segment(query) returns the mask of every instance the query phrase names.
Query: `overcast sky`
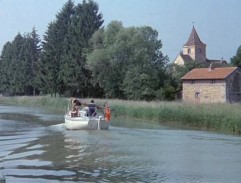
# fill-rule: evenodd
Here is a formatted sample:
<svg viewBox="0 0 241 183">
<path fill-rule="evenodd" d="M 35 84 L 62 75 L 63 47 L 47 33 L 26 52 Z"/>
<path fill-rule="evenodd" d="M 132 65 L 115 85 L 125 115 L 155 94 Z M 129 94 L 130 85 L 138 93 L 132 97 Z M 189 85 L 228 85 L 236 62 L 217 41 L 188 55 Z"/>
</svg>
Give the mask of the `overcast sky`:
<svg viewBox="0 0 241 183">
<path fill-rule="evenodd" d="M 207 43 L 207 57 L 210 59 L 221 59 L 222 57 L 228 61 L 235 55 L 238 48 L 241 44 L 241 0 L 95 0 L 99 6 L 99 10 L 103 15 L 104 25 L 108 25 L 112 20 L 117 20 L 122 22 L 125 27 L 136 26 L 149 26 L 158 31 L 159 37 L 163 44 L 162 52 L 170 58 L 170 61 L 173 61 L 187 41 L 192 29 L 193 23 L 202 42 Z M 31 32 L 33 27 L 35 27 L 42 40 L 42 35 L 46 32 L 48 24 L 55 19 L 55 15 L 59 12 L 67 0 L 0 0 L 0 52 L 4 44 L 8 41 L 12 41 L 19 31 L 22 34 Z M 74 0 L 75 4 L 83 2 L 81 0 Z"/>
</svg>

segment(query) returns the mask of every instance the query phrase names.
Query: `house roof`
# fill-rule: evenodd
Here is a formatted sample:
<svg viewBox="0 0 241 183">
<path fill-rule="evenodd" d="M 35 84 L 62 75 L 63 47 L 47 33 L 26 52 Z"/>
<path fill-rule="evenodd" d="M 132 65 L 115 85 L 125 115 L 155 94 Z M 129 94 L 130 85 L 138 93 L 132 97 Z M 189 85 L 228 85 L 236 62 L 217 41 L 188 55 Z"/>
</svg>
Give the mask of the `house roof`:
<svg viewBox="0 0 241 183">
<path fill-rule="evenodd" d="M 203 43 L 200 39 L 194 27 L 194 25 L 191 32 L 191 33 L 188 40 L 186 44 L 183 45 L 185 46 L 200 45 L 207 45 Z"/>
<path fill-rule="evenodd" d="M 236 67 L 223 67 L 219 68 L 197 68 L 192 70 L 185 75 L 180 79 L 184 80 L 197 80 L 214 79 L 224 79 L 226 78 L 238 68 Z"/>
</svg>

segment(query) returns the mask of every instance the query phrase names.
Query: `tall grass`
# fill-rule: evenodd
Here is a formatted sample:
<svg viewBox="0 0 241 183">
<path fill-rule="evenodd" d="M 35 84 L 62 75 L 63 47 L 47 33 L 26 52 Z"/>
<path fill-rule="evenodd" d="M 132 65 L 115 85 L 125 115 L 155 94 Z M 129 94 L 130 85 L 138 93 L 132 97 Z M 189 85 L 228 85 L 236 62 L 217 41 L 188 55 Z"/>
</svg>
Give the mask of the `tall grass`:
<svg viewBox="0 0 241 183">
<path fill-rule="evenodd" d="M 43 108 L 56 111 L 63 112 L 66 110 L 66 107 L 68 103 L 68 100 L 65 98 L 55 97 L 57 98 L 45 96 L 22 96 L 20 97 L 0 97 L 0 103 L 14 105 L 21 106 L 36 107 Z"/>
<path fill-rule="evenodd" d="M 241 104 L 199 104 L 176 102 L 154 102 L 136 101 L 116 100 L 112 99 L 110 100 L 96 99 L 95 102 L 99 105 L 103 105 L 107 100 L 112 110 L 112 116 L 119 116 L 147 120 L 151 122 L 155 122 L 168 125 L 192 128 L 211 130 L 241 134 Z M 43 107 L 47 109 L 53 110 L 57 110 L 60 112 L 64 112 L 68 103 L 68 99 L 64 98 L 38 97 L 0 97 L 0 103 L 6 103 L 14 105 L 20 105 L 36 107 Z M 82 99 L 85 101 L 90 101 L 90 99 Z"/>
<path fill-rule="evenodd" d="M 131 101 L 111 100 L 111 105 L 115 110 L 118 115 L 131 117 L 139 119 L 145 119 L 150 121 L 159 122 L 163 124 L 201 129 L 213 130 L 217 131 L 237 133 L 241 133 L 241 104 L 199 104 L 176 102 L 145 102 Z"/>
</svg>

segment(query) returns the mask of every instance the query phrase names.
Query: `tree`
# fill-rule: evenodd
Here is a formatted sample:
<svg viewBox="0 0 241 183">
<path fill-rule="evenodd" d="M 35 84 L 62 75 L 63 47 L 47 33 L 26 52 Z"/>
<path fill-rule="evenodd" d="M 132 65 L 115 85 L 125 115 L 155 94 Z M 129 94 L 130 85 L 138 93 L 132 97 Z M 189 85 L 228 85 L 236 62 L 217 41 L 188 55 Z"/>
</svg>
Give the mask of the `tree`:
<svg viewBox="0 0 241 183">
<path fill-rule="evenodd" d="M 63 94 L 74 95 L 78 94 L 82 96 L 88 96 L 91 86 L 90 80 L 91 76 L 90 70 L 86 69 L 86 55 L 90 50 L 89 41 L 95 31 L 99 29 L 103 22 L 102 16 L 98 11 L 98 5 L 92 1 L 84 2 L 75 6 L 72 0 L 68 0 L 68 1 L 56 17 L 56 21 L 52 22 L 49 26 L 45 36 L 44 35 L 43 53 L 41 58 L 41 64 L 43 66 L 42 76 L 47 76 L 42 78 L 42 80 L 47 84 L 43 85 L 45 91 L 56 95 L 56 93 Z"/>
<path fill-rule="evenodd" d="M 18 94 L 19 95 L 25 94 L 23 93 L 26 91 L 24 91 L 27 81 L 26 73 L 26 69 L 25 69 L 27 64 L 25 47 L 24 48 L 26 39 L 19 33 L 18 33 L 16 37 L 14 39 L 12 43 L 12 51 L 11 49 L 12 54 L 11 67 L 12 65 L 10 72 L 11 72 L 10 87 L 10 92 L 14 95 Z"/>
<path fill-rule="evenodd" d="M 92 39 L 92 44 L 97 46 L 99 42 L 104 44 L 103 45 L 99 44 L 99 48 L 94 50 L 88 55 L 87 62 L 87 67 L 91 70 L 93 79 L 93 85 L 98 85 L 104 89 L 104 92 L 107 97 L 119 97 L 123 96 L 123 95 L 120 89 L 121 73 L 120 62 L 118 58 L 120 55 L 115 54 L 117 53 L 116 48 L 118 49 L 118 47 L 114 46 L 116 42 L 116 37 L 119 31 L 123 29 L 121 22 L 113 21 L 107 27 L 105 32 L 103 28 L 95 33 Z"/>
<path fill-rule="evenodd" d="M 27 84 L 25 89 L 25 93 L 29 95 L 35 95 L 37 91 L 38 94 L 39 87 L 40 85 L 38 75 L 39 77 L 39 62 L 41 50 L 40 45 L 40 39 L 35 28 L 33 28 L 31 33 L 30 33 L 26 35 L 25 46 L 24 45 L 26 53 L 25 55 L 27 63 L 26 68 Z"/>
<path fill-rule="evenodd" d="M 46 92 L 50 92 L 52 96 L 53 94 L 55 97 L 57 93 L 60 93 L 60 89 L 62 82 L 61 84 L 60 71 L 62 66 L 62 62 L 61 61 L 64 50 L 66 47 L 64 44 L 66 39 L 68 39 L 68 34 L 69 28 L 71 25 L 71 20 L 74 13 L 74 4 L 72 0 L 68 0 L 64 5 L 60 12 L 58 13 L 56 17 L 56 21 L 50 23 L 47 31 L 45 36 L 44 34 L 43 53 L 42 51 L 41 62 L 42 70 L 41 72 L 43 85 L 42 83 L 42 90 Z"/>
<path fill-rule="evenodd" d="M 231 63 L 233 66 L 237 66 L 237 67 L 241 68 L 241 46 L 239 46 L 239 48 L 237 50 L 236 55 L 232 58 L 231 59 Z"/>
<path fill-rule="evenodd" d="M 101 26 L 103 22 L 101 13 L 98 13 L 98 5 L 92 1 L 83 1 L 83 4 L 78 4 L 75 8 L 75 13 L 72 20 L 72 25 L 70 29 L 70 44 L 69 51 L 65 53 L 65 58 L 68 58 L 70 62 L 65 64 L 66 68 L 70 68 L 71 72 L 69 72 L 72 76 L 68 78 L 71 80 L 69 87 L 67 84 L 68 89 L 70 90 L 72 89 L 71 95 L 78 95 L 84 97 L 92 95 L 91 91 L 94 91 L 93 87 L 91 83 L 91 73 L 86 67 L 86 56 L 91 50 L 90 40 L 92 36 Z"/>
<path fill-rule="evenodd" d="M 93 51 L 88 57 L 88 68 L 92 71 L 93 81 L 95 84 L 99 84 L 99 86 L 103 87 L 105 93 L 107 97 L 134 99 L 143 99 L 150 100 L 156 97 L 156 91 L 163 86 L 165 77 L 165 67 L 167 58 L 163 56 L 161 50 L 162 44 L 158 37 L 157 31 L 153 30 L 152 28 L 147 26 L 141 27 L 136 27 L 124 28 L 121 22 L 113 21 L 107 26 L 106 30 L 100 30 L 96 32 L 92 39 L 92 42 L 95 47 Z"/>
<path fill-rule="evenodd" d="M 34 28 L 31 33 L 23 36 L 19 33 L 17 34 L 12 42 L 7 42 L 4 46 L 1 59 L 1 68 L 0 72 L 1 76 L 0 82 L 1 86 L 1 89 L 5 95 L 33 95 L 37 86 L 35 80 L 37 76 L 37 69 L 36 64 L 39 58 L 40 50 L 41 52 L 39 45 L 40 41 L 37 34 Z"/>
<path fill-rule="evenodd" d="M 158 40 L 158 32 L 154 30 L 150 27 L 147 26 L 143 27 L 137 28 L 131 32 L 133 32 L 130 46 L 126 50 L 132 50 L 131 56 L 128 65 L 126 69 L 130 72 L 136 71 L 136 79 L 135 83 L 139 86 L 139 90 L 127 82 L 124 82 L 122 86 L 126 96 L 131 99 L 143 99 L 150 100 L 156 98 L 156 92 L 159 88 L 163 87 L 164 81 L 166 77 L 165 71 L 165 67 L 167 60 L 162 54 L 161 50 L 162 44 L 160 40 Z M 127 81 L 133 79 L 126 73 L 124 81 Z M 136 93 L 140 95 L 134 98 L 133 98 L 127 93 Z M 134 47 L 136 49 L 130 49 Z"/>
<path fill-rule="evenodd" d="M 141 71 L 142 70 L 137 67 L 136 67 L 131 70 L 128 70 L 125 76 L 123 83 L 123 88 L 125 95 L 128 99 L 137 100 L 151 100 L 156 97 L 155 89 L 154 91 L 153 88 L 153 79 L 149 74 L 141 72 Z"/>
<path fill-rule="evenodd" d="M 12 54 L 12 48 L 13 46 L 11 42 L 7 42 L 3 47 L 2 54 L 1 54 L 0 71 L 0 90 L 4 93 L 2 94 L 7 95 L 11 94 L 9 93 L 11 89 L 10 90 L 12 79 L 11 75 L 12 73 Z"/>
</svg>

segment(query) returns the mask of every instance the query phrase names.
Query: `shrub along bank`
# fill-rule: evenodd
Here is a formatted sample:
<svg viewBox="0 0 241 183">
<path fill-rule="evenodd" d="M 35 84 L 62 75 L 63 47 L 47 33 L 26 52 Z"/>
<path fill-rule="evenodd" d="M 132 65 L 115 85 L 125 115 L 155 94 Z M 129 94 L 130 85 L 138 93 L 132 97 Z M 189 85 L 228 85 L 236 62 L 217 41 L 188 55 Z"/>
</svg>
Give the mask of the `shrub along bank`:
<svg viewBox="0 0 241 183">
<path fill-rule="evenodd" d="M 112 110 L 112 116 L 119 117 L 124 117 L 147 120 L 154 123 L 159 123 L 164 125 L 198 129 L 225 132 L 237 134 L 241 134 L 241 105 L 237 104 L 198 104 L 178 102 L 156 102 L 136 101 L 114 100 L 115 99 L 108 100 L 100 99 L 96 99 L 95 102 L 99 105 L 103 105 L 107 100 Z M 0 103 L 15 105 L 19 105 L 35 107 L 43 107 L 50 110 L 57 110 L 60 112 L 66 111 L 66 107 L 68 103 L 68 99 L 64 98 L 38 97 L 0 97 Z M 87 102 L 91 99 L 82 99 Z"/>
</svg>

